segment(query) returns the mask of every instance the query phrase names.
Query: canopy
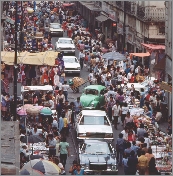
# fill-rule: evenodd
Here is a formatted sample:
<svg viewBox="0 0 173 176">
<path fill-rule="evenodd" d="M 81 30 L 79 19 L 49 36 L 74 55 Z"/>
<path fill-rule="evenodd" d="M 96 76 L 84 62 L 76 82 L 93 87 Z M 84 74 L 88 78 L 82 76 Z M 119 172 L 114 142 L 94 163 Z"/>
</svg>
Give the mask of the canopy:
<svg viewBox="0 0 173 176">
<path fill-rule="evenodd" d="M 142 57 L 146 57 L 151 55 L 150 54 L 149 52 L 145 53 L 130 53 L 130 57 L 132 60 L 132 56 Z"/>
<path fill-rule="evenodd" d="M 22 88 L 22 92 L 29 91 L 43 90 L 46 91 L 53 91 L 53 89 L 51 85 L 47 85 L 43 86 L 23 86 Z"/>
<path fill-rule="evenodd" d="M 22 63 L 22 64 L 39 65 L 48 65 L 52 66 L 55 65 L 55 59 L 57 58 L 58 54 L 58 52 L 52 51 L 48 51 L 44 52 L 33 53 L 27 52 L 22 52 L 17 54 L 17 62 L 18 64 Z M 14 63 L 15 52 L 3 52 L 2 50 L 1 55 L 1 60 L 6 63 L 4 64 L 13 65 Z"/>
<path fill-rule="evenodd" d="M 101 57 L 108 60 L 114 60 L 121 61 L 126 59 L 126 57 L 120 53 L 118 52 L 108 52 L 110 53 L 106 53 Z"/>
<path fill-rule="evenodd" d="M 165 50 L 165 45 L 157 45 L 149 44 L 141 43 L 143 46 L 149 49 L 156 50 Z"/>
</svg>

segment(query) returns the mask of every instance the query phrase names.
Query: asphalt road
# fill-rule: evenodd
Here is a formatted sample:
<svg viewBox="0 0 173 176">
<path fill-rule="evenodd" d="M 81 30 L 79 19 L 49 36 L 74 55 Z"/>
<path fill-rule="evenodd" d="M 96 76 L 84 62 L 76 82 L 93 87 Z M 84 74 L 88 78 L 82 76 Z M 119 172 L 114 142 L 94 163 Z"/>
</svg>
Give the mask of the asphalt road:
<svg viewBox="0 0 173 176">
<path fill-rule="evenodd" d="M 74 129 L 71 129 L 71 131 L 69 137 L 67 138 L 67 142 L 69 142 L 70 148 L 70 157 L 67 158 L 67 161 L 65 169 L 66 170 L 66 174 L 70 174 L 69 171 L 70 167 L 72 164 L 73 160 L 77 159 L 77 153 L 78 147 Z M 78 98 L 76 97 L 80 97 L 83 91 L 84 87 L 84 85 L 80 87 L 79 88 L 79 93 L 72 93 L 74 92 L 70 89 L 68 92 L 68 98 L 69 102 L 75 101 Z M 114 141 L 113 143 L 115 147 L 116 138 L 117 139 L 119 134 L 123 129 L 122 124 L 121 126 L 121 122 L 118 126 L 118 130 L 116 130 L 115 131 L 114 126 L 112 126 L 114 135 Z M 87 79 L 89 72 L 88 73 L 87 68 L 84 67 L 82 71 L 81 69 L 80 76 L 80 77 L 84 79 L 84 80 L 88 80 Z M 58 37 L 52 37 L 51 41 L 55 49 L 55 44 L 58 39 Z M 66 80 L 69 81 L 67 80 L 71 79 L 77 75 L 75 75 L 69 74 L 71 75 L 66 75 Z M 118 174 L 120 175 L 124 175 L 123 167 L 119 167 L 119 171 Z M 78 59 L 79 54 L 79 50 L 76 49 L 75 54 L 75 55 Z M 64 37 L 67 37 L 67 33 L 65 31 L 64 33 Z M 57 22 L 58 22 L 58 20 L 54 21 Z M 89 85 L 89 84 L 90 83 L 86 84 Z"/>
</svg>

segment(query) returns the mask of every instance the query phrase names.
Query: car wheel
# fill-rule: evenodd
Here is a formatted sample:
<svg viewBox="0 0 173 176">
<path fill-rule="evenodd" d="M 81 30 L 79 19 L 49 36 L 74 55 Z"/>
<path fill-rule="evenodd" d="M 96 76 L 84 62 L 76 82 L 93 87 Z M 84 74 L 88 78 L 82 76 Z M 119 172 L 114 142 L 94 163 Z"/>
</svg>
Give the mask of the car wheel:
<svg viewBox="0 0 173 176">
<path fill-rule="evenodd" d="M 96 110 L 100 110 L 100 105 L 98 104 L 97 103 Z"/>
</svg>

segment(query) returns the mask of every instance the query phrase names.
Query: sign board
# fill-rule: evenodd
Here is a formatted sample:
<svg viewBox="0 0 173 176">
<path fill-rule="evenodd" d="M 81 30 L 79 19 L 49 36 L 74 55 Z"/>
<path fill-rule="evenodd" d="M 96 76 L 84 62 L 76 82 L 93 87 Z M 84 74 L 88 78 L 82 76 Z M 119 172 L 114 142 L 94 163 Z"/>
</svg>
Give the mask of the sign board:
<svg viewBox="0 0 173 176">
<path fill-rule="evenodd" d="M 10 96 L 14 95 L 14 83 L 9 83 L 9 95 L 12 95 Z M 17 83 L 17 96 L 21 96 L 21 83 Z"/>
<path fill-rule="evenodd" d="M 108 5 L 104 2 L 102 2 L 102 11 L 103 11 L 107 13 L 109 18 L 114 21 L 118 21 L 117 20 L 116 12 L 110 9 L 110 5 Z"/>
<path fill-rule="evenodd" d="M 123 36 L 123 23 L 119 22 L 118 24 L 117 22 L 117 32 L 118 34 L 122 34 Z"/>
<path fill-rule="evenodd" d="M 161 81 L 163 82 L 159 84 L 160 88 L 161 89 L 162 89 L 168 92 L 172 93 L 172 86 L 168 85 L 168 83 Z"/>
</svg>

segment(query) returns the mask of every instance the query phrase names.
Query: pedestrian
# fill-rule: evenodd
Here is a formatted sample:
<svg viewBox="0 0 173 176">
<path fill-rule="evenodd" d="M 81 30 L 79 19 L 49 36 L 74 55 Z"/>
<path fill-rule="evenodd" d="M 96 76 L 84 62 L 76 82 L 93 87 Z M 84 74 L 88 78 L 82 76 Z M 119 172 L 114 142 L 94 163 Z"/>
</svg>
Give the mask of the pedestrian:
<svg viewBox="0 0 173 176">
<path fill-rule="evenodd" d="M 46 148 L 49 148 L 49 157 L 54 157 L 56 154 L 56 142 L 57 144 L 55 137 L 54 139 L 53 134 L 48 134 L 48 139 L 47 143 Z"/>
<path fill-rule="evenodd" d="M 61 169 L 61 172 L 58 174 L 62 175 L 66 175 L 66 173 L 62 163 L 60 163 L 58 157 L 54 157 L 53 159 L 55 164 Z"/>
<path fill-rule="evenodd" d="M 141 88 L 140 97 L 140 108 L 143 108 L 144 104 L 145 93 L 143 88 Z"/>
<path fill-rule="evenodd" d="M 141 155 L 142 156 L 138 157 L 138 165 L 139 175 L 145 175 L 146 170 L 148 166 L 148 159 L 145 155 L 145 151 L 143 150 L 141 151 Z"/>
<path fill-rule="evenodd" d="M 85 59 L 85 55 L 82 49 L 79 54 L 79 58 L 80 64 L 81 69 L 83 69 L 84 59 Z"/>
<path fill-rule="evenodd" d="M 80 97 L 77 97 L 77 99 L 74 103 L 75 109 L 75 119 L 77 114 L 78 115 L 81 111 L 82 109 L 82 105 L 80 101 Z"/>
<path fill-rule="evenodd" d="M 73 164 L 70 168 L 69 173 L 71 173 L 71 175 L 74 175 L 74 172 L 77 168 L 77 161 L 75 160 L 74 159 Z"/>
<path fill-rule="evenodd" d="M 120 101 L 116 100 L 116 104 L 112 107 L 112 113 L 114 120 L 114 127 L 117 131 L 118 118 L 121 112 L 121 108 L 119 104 L 119 102 Z"/>
<path fill-rule="evenodd" d="M 123 138 L 123 134 L 121 133 L 120 132 L 119 137 L 116 142 L 116 147 L 117 157 L 117 161 L 119 165 L 122 165 L 122 159 L 124 151 L 124 144 L 125 140 Z"/>
<path fill-rule="evenodd" d="M 71 127 L 74 128 L 75 118 L 74 120 L 75 116 L 75 106 L 74 102 L 71 102 L 70 104 L 70 108 L 72 113 L 71 114 Z"/>
<path fill-rule="evenodd" d="M 88 76 L 88 80 L 91 86 L 93 84 L 94 80 L 94 75 L 93 70 L 90 70 L 90 74 Z"/>
<path fill-rule="evenodd" d="M 126 103 L 122 103 L 121 111 L 121 115 L 122 127 L 124 125 L 124 121 L 127 113 L 129 111 L 129 107 L 127 107 L 127 103 L 125 102 Z"/>
<path fill-rule="evenodd" d="M 112 95 L 110 98 L 110 99 L 107 104 L 107 113 L 110 121 L 112 122 L 112 109 L 115 104 L 115 100 L 114 102 Z"/>
<path fill-rule="evenodd" d="M 124 174 L 127 175 L 128 175 L 128 167 L 127 163 L 128 161 L 128 157 L 131 155 L 128 153 L 124 153 L 123 155 L 122 164 L 124 168 Z"/>
<path fill-rule="evenodd" d="M 159 173 L 156 167 L 156 164 L 155 159 L 156 158 L 152 157 L 149 162 L 148 167 L 148 171 L 149 171 L 148 175 L 161 175 L 161 173 Z M 165 173 L 165 175 L 166 175 L 166 174 Z"/>
<path fill-rule="evenodd" d="M 70 156 L 69 147 L 69 143 L 66 142 L 66 138 L 64 137 L 63 136 L 62 140 L 59 145 L 60 159 L 60 161 L 63 165 L 65 170 L 65 168 L 67 157 L 68 156 L 69 157 Z"/>
<path fill-rule="evenodd" d="M 142 137 L 144 137 L 144 134 L 148 132 L 144 129 L 144 124 L 141 123 L 139 128 L 137 130 L 137 134 L 138 140 Z"/>
<path fill-rule="evenodd" d="M 128 166 L 128 175 L 136 175 L 137 169 L 138 160 L 136 156 L 135 157 L 135 152 L 132 150 L 130 153 L 130 158 L 129 156 L 127 164 Z"/>
<path fill-rule="evenodd" d="M 69 100 L 68 99 L 68 90 L 70 87 L 67 83 L 67 81 L 64 81 L 64 84 L 62 84 L 62 90 L 65 97 L 65 101 Z"/>
<path fill-rule="evenodd" d="M 74 172 L 74 175 L 86 175 L 85 171 L 83 170 L 85 169 L 82 169 L 80 164 L 77 164 L 77 168 Z"/>
<path fill-rule="evenodd" d="M 127 112 L 124 122 L 124 127 L 131 124 L 133 122 L 133 118 L 130 116 L 130 112 Z"/>
<path fill-rule="evenodd" d="M 58 125 L 59 129 L 58 127 L 60 133 L 62 134 L 62 130 L 64 127 L 64 122 L 62 116 L 63 115 L 60 115 L 59 120 L 59 127 Z"/>
</svg>

